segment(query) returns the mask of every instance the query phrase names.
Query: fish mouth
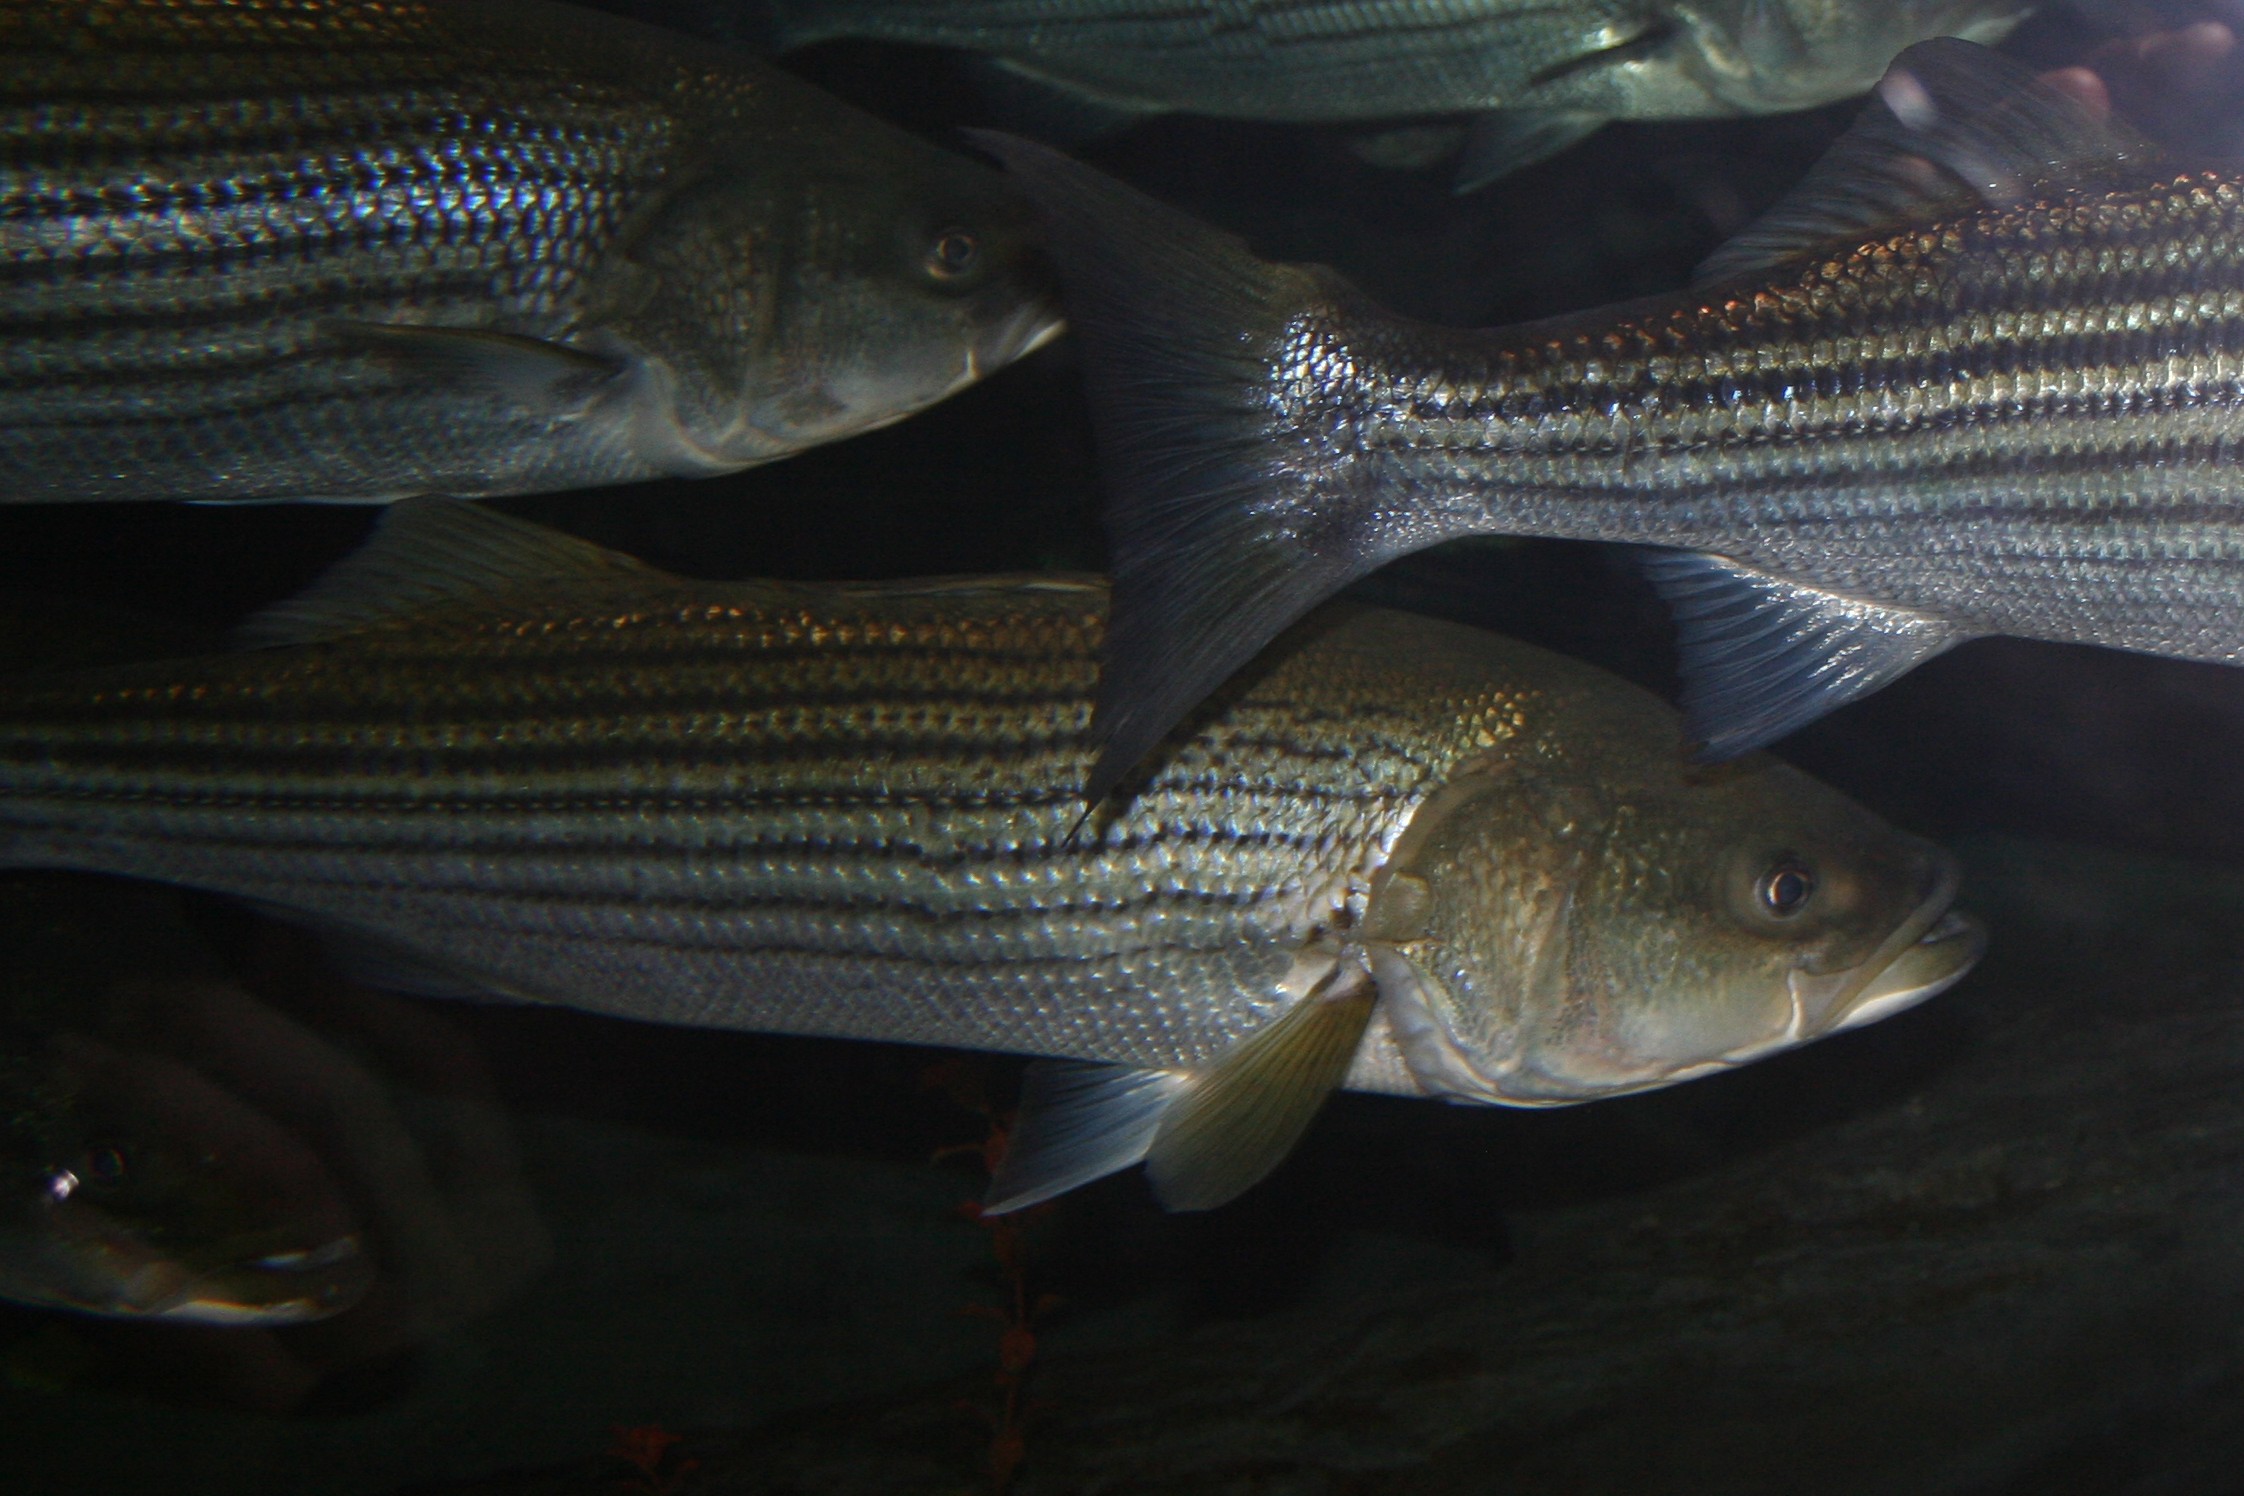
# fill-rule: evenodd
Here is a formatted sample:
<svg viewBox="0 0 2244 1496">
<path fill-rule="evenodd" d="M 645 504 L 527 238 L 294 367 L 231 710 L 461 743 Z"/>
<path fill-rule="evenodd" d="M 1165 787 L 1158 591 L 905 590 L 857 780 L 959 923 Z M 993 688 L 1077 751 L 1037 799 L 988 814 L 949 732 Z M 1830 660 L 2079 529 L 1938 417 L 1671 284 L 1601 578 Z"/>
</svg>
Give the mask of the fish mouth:
<svg viewBox="0 0 2244 1496">
<path fill-rule="evenodd" d="M 1985 928 L 1978 920 L 1951 907 L 1960 883 L 1960 864 L 1943 852 L 1935 858 L 1928 875 L 1928 888 L 1920 902 L 1869 958 L 1849 970 L 1820 976 L 1794 970 L 1789 979 L 1794 1011 L 1789 1039 L 1797 1042 L 1861 1026 L 1885 1018 L 1947 990 L 1971 970 L 1985 950 Z"/>
<path fill-rule="evenodd" d="M 349 1234 L 312 1249 L 277 1252 L 194 1280 L 154 1313 L 158 1317 L 181 1323 L 273 1326 L 309 1322 L 334 1316 L 354 1306 L 371 1286 L 375 1267 L 358 1236 Z"/>
<path fill-rule="evenodd" d="M 1063 332 L 1067 326 L 1059 307 L 1047 300 L 1032 300 L 984 327 L 967 347 L 965 383 L 972 383 L 1045 346 Z"/>
<path fill-rule="evenodd" d="M 143 1319 L 221 1326 L 276 1326 L 325 1319 L 353 1307 L 372 1285 L 377 1268 L 359 1235 L 352 1231 L 313 1246 L 287 1248 L 214 1266 L 198 1266 L 149 1243 L 131 1227 L 93 1211 L 79 1211 L 71 1219 L 53 1218 L 57 1228 L 45 1259 L 52 1267 L 36 1275 L 42 1282 L 9 1282 L 9 1297 L 108 1318 Z"/>
<path fill-rule="evenodd" d="M 1946 991 L 1971 970 L 1984 953 L 1987 938 L 1984 924 L 1962 911 L 1947 910 L 1922 936 L 1901 952 L 1857 993 L 1853 1002 L 1830 1031 L 1838 1032 L 1877 1021 Z"/>
</svg>

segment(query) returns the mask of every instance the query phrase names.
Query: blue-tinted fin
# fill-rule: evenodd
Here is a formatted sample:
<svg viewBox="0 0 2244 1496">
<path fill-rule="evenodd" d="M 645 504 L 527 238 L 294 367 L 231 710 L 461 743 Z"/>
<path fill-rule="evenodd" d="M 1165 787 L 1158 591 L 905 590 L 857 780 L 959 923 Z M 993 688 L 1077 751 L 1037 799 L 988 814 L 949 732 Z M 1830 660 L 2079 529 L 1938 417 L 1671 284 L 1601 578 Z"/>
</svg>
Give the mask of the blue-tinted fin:
<svg viewBox="0 0 2244 1496">
<path fill-rule="evenodd" d="M 617 361 L 551 341 L 478 329 L 327 319 L 320 328 L 328 337 L 361 347 L 416 382 L 438 383 L 492 395 L 546 420 L 564 420 L 580 414 L 624 369 Z"/>
<path fill-rule="evenodd" d="M 1683 705 L 1689 729 L 1706 759 L 1727 759 L 1767 744 L 1841 706 L 1880 689 L 1924 661 L 1973 636 L 1973 631 L 1924 613 L 1867 602 L 1779 578 L 1718 556 L 1684 551 L 1649 552 L 1645 570 L 1677 618 Z"/>
<path fill-rule="evenodd" d="M 1457 163 L 1454 190 L 1459 194 L 1470 193 L 1508 175 L 1556 155 L 1582 141 L 1609 122 L 1605 115 L 1576 111 L 1497 110 L 1476 117 L 1469 128 Z"/>
<path fill-rule="evenodd" d="M 1044 212 L 1072 327 L 1082 339 L 1105 480 L 1113 598 L 1092 732 L 1098 751 L 1086 788 L 1092 803 L 1102 800 L 1196 705 L 1311 607 L 1397 554 L 1396 546 L 1321 502 L 1322 471 L 1307 471 L 1271 414 L 1271 393 L 1290 320 L 1349 293 L 1325 272 L 1259 261 L 1241 242 L 1038 144 L 979 130 L 973 137 L 1000 159 Z M 1404 549 L 1420 548 L 1441 537 L 1414 532 Z"/>
<path fill-rule="evenodd" d="M 236 643 L 251 648 L 317 642 L 430 610 L 497 595 L 530 583 L 570 579 L 653 579 L 664 575 L 633 559 L 563 533 L 459 500 L 428 497 L 403 500 L 385 511 L 369 540 L 298 596 L 255 614 L 236 631 Z"/>
<path fill-rule="evenodd" d="M 1145 1157 L 1169 1105 L 1187 1082 L 1183 1072 L 1071 1061 L 1040 1061 L 1028 1067 L 1016 1119 L 1005 1154 L 986 1192 L 984 1211 L 1002 1213 L 1025 1208 L 1135 1164 Z"/>
<path fill-rule="evenodd" d="M 1183 1089 L 1168 1110 L 1146 1156 L 1147 1176 L 1161 1205 L 1173 1211 L 1210 1209 L 1229 1202 L 1272 1171 L 1291 1151 L 1331 1092 L 1341 1085 L 1353 1061 L 1375 1005 L 1376 989 L 1368 974 L 1351 968 L 1343 979 L 1301 1001 L 1275 1021 L 1241 1041 Z"/>
<path fill-rule="evenodd" d="M 2026 201 L 2048 184 L 2095 185 L 2156 159 L 2157 151 L 2131 129 L 2038 79 L 2029 67 L 1976 44 L 1952 37 L 1918 43 L 1900 54 L 1877 87 L 1876 97 L 1852 127 L 1782 201 L 1713 254 L 1698 270 L 1701 282 L 1758 270 L 1876 232 L 1984 206 L 2010 206 Z"/>
</svg>

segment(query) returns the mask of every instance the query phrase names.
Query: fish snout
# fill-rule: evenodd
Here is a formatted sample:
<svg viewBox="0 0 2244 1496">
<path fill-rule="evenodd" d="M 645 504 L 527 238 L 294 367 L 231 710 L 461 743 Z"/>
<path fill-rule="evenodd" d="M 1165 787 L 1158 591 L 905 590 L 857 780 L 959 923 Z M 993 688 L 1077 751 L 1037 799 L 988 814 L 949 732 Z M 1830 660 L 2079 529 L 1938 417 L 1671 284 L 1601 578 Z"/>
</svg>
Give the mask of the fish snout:
<svg viewBox="0 0 2244 1496">
<path fill-rule="evenodd" d="M 1952 907 L 1961 879 L 1960 863 L 1943 849 L 1927 847 L 1919 899 L 1893 932 L 1862 962 L 1847 971 L 1818 975 L 1796 970 L 1790 977 L 1798 1039 L 1807 1039 L 1858 1027 L 1891 1015 L 1947 990 L 1971 970 L 1985 950 L 1986 932 L 1979 920 Z"/>
<path fill-rule="evenodd" d="M 967 382 L 981 379 L 1045 345 L 1065 330 L 1064 317 L 1056 298 L 1047 291 L 1000 307 L 983 319 L 968 345 Z"/>
</svg>

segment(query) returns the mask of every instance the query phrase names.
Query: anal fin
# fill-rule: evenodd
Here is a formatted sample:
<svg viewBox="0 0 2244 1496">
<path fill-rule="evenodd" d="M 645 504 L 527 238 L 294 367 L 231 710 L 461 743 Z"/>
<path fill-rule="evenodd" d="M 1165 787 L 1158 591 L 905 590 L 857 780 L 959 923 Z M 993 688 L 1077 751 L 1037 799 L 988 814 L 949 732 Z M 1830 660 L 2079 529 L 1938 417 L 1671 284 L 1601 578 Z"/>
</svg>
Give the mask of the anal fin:
<svg viewBox="0 0 2244 1496">
<path fill-rule="evenodd" d="M 1676 615 L 1686 722 L 1705 759 L 1726 759 L 1765 745 L 1856 699 L 1871 694 L 1932 657 L 1974 635 L 1974 631 L 1931 614 L 1867 601 L 1778 577 L 1720 556 L 1684 551 L 1659 551 L 1647 556 L 1646 573 Z"/>
</svg>

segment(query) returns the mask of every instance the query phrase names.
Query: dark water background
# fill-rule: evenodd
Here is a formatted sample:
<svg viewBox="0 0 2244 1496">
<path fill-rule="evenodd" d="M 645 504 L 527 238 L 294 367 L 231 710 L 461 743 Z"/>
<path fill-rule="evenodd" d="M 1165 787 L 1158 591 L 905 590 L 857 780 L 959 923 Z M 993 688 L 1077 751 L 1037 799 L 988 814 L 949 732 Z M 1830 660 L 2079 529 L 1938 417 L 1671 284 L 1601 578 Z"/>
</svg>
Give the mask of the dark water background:
<svg viewBox="0 0 2244 1496">
<path fill-rule="evenodd" d="M 1969 645 L 1783 744 L 1783 754 L 1904 825 L 1961 847 L 1996 944 L 1983 971 L 1930 1006 L 1837 1041 L 1668 1093 L 1541 1115 L 1342 1097 L 1272 1181 L 1212 1216 L 1164 1218 L 1133 1173 L 1079 1192 L 1033 1226 L 1026 1278 L 1040 1311 L 1017 1491 L 2234 1491 L 2244 1479 L 2244 1102 L 2244 870 L 2244 673 L 2084 649 L 1991 640 Z M 450 1007 L 441 1021 L 502 1097 L 553 1263 L 480 1312 L 369 1355 L 318 1329 L 287 1333 L 265 1361 L 188 1334 L 0 1309 L 0 1492 L 596 1491 L 988 1491 L 998 1329 L 959 1310 L 1010 1291 L 987 1233 L 954 1209 L 977 1191 L 972 1162 L 930 1155 L 981 1136 L 980 1119 L 925 1083 L 929 1052 L 659 1029 L 566 1013 Z M 1767 121 L 1621 127 L 1484 193 L 1453 197 L 1442 174 L 1384 172 L 1354 159 L 1341 132 L 1170 118 L 1085 148 L 1087 158 L 1288 258 L 1332 263 L 1390 306 L 1447 323 L 1495 324 L 1662 290 L 1802 174 L 1857 106 Z M 1072 347 L 1064 342 L 903 426 L 732 478 L 511 501 L 503 506 L 694 575 L 832 578 L 1100 565 L 1095 472 Z M 353 508 L 0 507 L 0 589 L 169 617 L 213 633 L 347 553 L 373 517 Z M 1673 683 L 1667 621 L 1625 556 L 1583 545 L 1478 542 L 1401 562 L 1363 590 L 1576 653 L 1664 691 Z M 992 118 L 968 68 L 932 52 L 842 45 L 793 60 L 805 75 L 935 138 Z M 207 939 L 269 986 L 301 958 L 238 912 L 193 905 Z M 686 1438 L 649 1477 L 608 1454 L 616 1426 L 661 1426 Z M 2012 49 L 2064 61 L 2089 35 L 2069 16 L 2033 24 Z M 976 1072 L 1001 1104 L 1016 1067 L 996 1060 Z"/>
</svg>

